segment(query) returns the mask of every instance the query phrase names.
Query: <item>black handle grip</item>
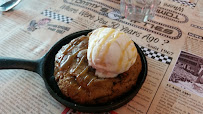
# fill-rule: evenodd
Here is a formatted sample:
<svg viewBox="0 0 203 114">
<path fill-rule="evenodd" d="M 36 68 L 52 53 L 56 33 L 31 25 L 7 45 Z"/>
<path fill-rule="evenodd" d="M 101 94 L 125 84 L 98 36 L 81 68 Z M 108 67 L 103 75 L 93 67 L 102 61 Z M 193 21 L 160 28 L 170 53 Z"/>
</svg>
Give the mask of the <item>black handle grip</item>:
<svg viewBox="0 0 203 114">
<path fill-rule="evenodd" d="M 7 58 L 1 58 L 0 56 L 0 69 L 22 69 L 31 71 L 35 72 L 39 74 L 39 68 L 40 60 L 27 60 L 23 59 L 9 58 L 5 57 Z"/>
</svg>

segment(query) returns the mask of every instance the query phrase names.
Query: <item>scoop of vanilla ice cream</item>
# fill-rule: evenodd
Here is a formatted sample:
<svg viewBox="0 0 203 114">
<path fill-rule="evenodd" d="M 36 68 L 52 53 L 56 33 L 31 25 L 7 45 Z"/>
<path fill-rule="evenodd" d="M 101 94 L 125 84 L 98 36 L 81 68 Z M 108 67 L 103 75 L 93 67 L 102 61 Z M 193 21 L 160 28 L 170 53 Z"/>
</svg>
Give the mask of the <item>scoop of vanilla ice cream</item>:
<svg viewBox="0 0 203 114">
<path fill-rule="evenodd" d="M 96 73 L 95 73 L 98 77 L 107 78 L 112 78 L 117 76 L 117 75 L 126 71 L 135 63 L 137 56 L 137 50 L 135 46 L 133 41 L 124 33 L 114 29 L 110 28 L 103 27 L 97 29 L 93 31 L 89 38 L 88 48 L 87 53 L 87 57 L 89 66 L 91 66 L 96 69 Z"/>
</svg>

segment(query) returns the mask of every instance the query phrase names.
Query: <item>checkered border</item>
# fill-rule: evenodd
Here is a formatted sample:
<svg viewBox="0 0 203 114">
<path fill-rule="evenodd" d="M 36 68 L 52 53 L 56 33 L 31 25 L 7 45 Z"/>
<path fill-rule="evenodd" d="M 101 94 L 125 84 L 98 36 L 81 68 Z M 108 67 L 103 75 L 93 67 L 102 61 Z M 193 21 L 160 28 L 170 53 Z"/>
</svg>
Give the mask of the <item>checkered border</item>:
<svg viewBox="0 0 203 114">
<path fill-rule="evenodd" d="M 170 64 L 172 60 L 172 57 L 170 57 L 155 51 L 142 46 L 139 46 L 145 55 L 151 58 L 161 62 L 163 63 Z"/>
<path fill-rule="evenodd" d="M 68 23 L 72 22 L 73 19 L 69 17 L 59 14 L 56 13 L 48 10 L 46 10 L 41 13 L 42 14 L 51 18 L 54 19 L 58 20 L 62 22 Z"/>
<path fill-rule="evenodd" d="M 175 2 L 179 3 L 190 6 L 193 8 L 196 6 L 196 3 L 186 2 L 188 1 L 176 0 L 172 0 Z"/>
</svg>

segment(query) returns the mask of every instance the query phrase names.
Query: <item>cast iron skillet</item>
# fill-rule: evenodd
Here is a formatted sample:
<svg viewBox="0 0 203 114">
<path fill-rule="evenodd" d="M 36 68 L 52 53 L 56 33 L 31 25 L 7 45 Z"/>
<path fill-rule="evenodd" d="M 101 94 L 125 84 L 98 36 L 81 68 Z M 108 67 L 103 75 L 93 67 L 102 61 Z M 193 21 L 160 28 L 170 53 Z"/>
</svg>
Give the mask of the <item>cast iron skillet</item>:
<svg viewBox="0 0 203 114">
<path fill-rule="evenodd" d="M 93 30 L 83 30 L 85 31 L 80 31 L 69 35 L 62 39 L 53 46 L 41 59 L 37 60 L 28 60 L 9 58 L 0 58 L 0 69 L 23 69 L 35 72 L 39 74 L 43 79 L 47 89 L 52 96 L 54 98 L 61 103 L 66 106 L 75 110 L 83 112 L 105 112 L 113 110 L 118 108 L 129 102 L 138 92 L 145 80 L 147 73 L 147 62 L 145 56 L 137 44 L 134 45 L 138 48 L 137 49 L 139 54 L 140 54 L 142 63 L 142 70 L 138 78 L 138 80 L 136 86 L 131 90 L 127 93 L 120 97 L 115 100 L 105 104 L 91 105 L 82 105 L 75 103 L 68 98 L 62 95 L 62 94 L 58 87 L 53 75 L 54 73 L 54 66 L 55 56 L 62 46 L 68 43 L 73 39 L 78 37 L 82 35 L 86 35 Z"/>
</svg>

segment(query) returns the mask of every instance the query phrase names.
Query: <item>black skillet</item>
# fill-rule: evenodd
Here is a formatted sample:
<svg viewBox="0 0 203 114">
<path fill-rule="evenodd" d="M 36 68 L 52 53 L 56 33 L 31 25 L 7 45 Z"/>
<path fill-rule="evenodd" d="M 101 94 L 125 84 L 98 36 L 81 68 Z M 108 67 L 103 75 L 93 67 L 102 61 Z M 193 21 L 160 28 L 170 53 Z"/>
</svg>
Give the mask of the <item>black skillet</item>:
<svg viewBox="0 0 203 114">
<path fill-rule="evenodd" d="M 105 112 L 113 110 L 118 108 L 124 105 L 130 101 L 138 92 L 145 80 L 147 73 L 147 62 L 145 56 L 137 44 L 134 45 L 137 47 L 138 52 L 141 57 L 142 65 L 142 70 L 140 74 L 139 75 L 138 80 L 135 87 L 134 87 L 128 92 L 115 100 L 105 104 L 91 105 L 83 105 L 75 103 L 70 99 L 64 96 L 63 96 L 58 87 L 53 75 L 54 73 L 54 65 L 55 57 L 56 53 L 60 50 L 62 46 L 68 43 L 73 39 L 78 37 L 82 35 L 86 35 L 93 30 L 83 30 L 85 31 L 80 31 L 69 35 L 62 39 L 53 46 L 41 59 L 37 60 L 28 60 L 9 58 L 0 58 L 0 69 L 23 69 L 35 72 L 39 74 L 43 79 L 47 89 L 52 96 L 54 98 L 61 103 L 66 106 L 75 110 L 83 112 Z"/>
</svg>

